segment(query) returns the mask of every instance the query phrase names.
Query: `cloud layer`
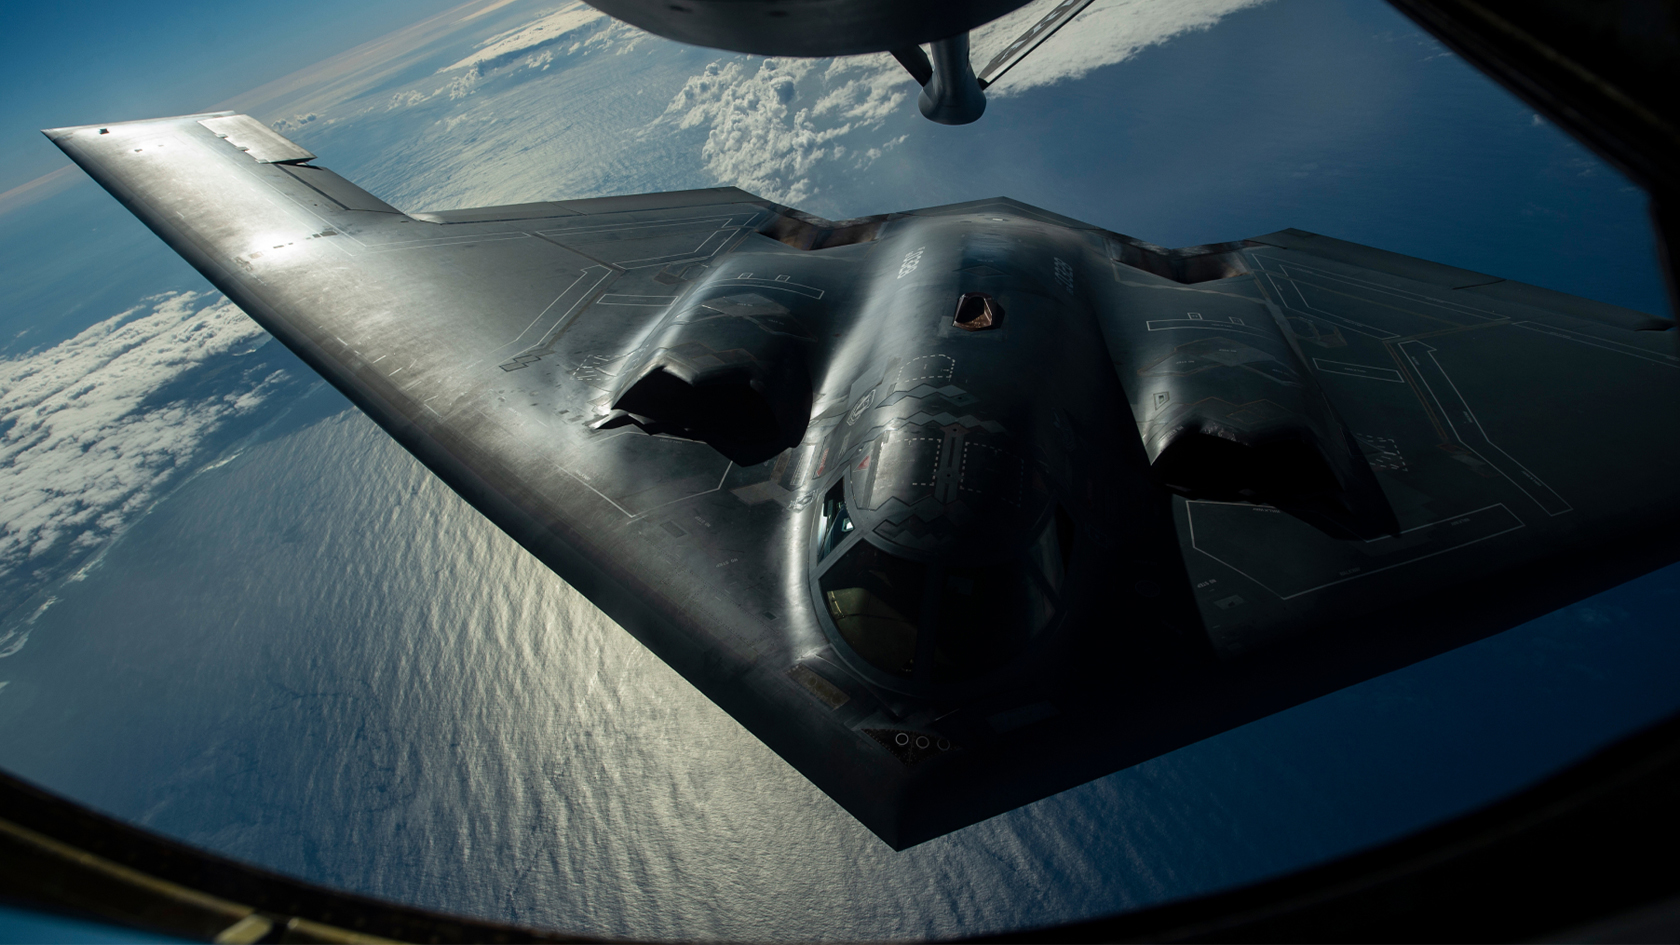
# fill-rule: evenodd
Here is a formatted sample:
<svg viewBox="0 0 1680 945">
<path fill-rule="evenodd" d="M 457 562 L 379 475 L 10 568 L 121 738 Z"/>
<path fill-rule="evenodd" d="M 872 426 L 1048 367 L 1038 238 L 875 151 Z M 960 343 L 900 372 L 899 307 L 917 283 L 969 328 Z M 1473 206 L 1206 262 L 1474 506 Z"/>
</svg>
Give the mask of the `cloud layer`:
<svg viewBox="0 0 1680 945">
<path fill-rule="evenodd" d="M 1208 29 L 1232 13 L 1263 4 L 1268 0 L 1097 0 L 1003 76 L 988 94 L 1002 96 L 1081 77 L 1096 69 L 1126 61 L 1142 50 L 1192 31 Z M 1052 7 L 1057 0 L 1039 0 L 981 28 L 972 37 L 971 58 L 978 69 Z"/>
<path fill-rule="evenodd" d="M 902 117 L 914 111 L 918 86 L 889 55 L 882 54 L 829 60 L 719 59 L 688 81 L 672 99 L 660 123 L 680 129 L 705 128 L 708 134 L 700 154 L 715 179 L 785 203 L 798 204 L 822 192 L 822 171 L 862 170 L 904 138 L 870 133 L 902 127 Z M 1267 0 L 1098 0 L 1004 76 L 988 94 L 998 97 L 1081 77 L 1098 68 L 1123 62 L 1141 50 L 1190 31 L 1210 28 L 1226 15 Z M 1039 0 L 974 32 L 971 60 L 980 67 L 1055 5 L 1056 0 Z"/>
<path fill-rule="evenodd" d="M 519 11 L 510 5 L 496 14 L 506 17 L 421 79 L 280 119 L 274 127 L 314 140 L 316 153 L 355 153 L 367 139 L 333 130 L 375 121 L 401 124 L 399 151 L 387 148 L 358 180 L 398 206 L 422 209 L 727 184 L 821 213 L 826 198 L 909 138 L 931 131 L 916 110 L 917 83 L 887 54 L 816 60 L 755 57 L 701 50 L 660 40 L 574 1 Z M 1266 0 L 1098 0 L 991 88 L 994 99 L 1086 75 Z M 1056 0 L 1037 1 L 973 33 L 973 60 L 982 65 L 1054 6 Z"/>
<path fill-rule="evenodd" d="M 713 62 L 700 74 L 689 79 L 651 130 L 704 128 L 708 133 L 700 152 L 705 168 L 718 180 L 788 204 L 799 204 L 814 196 L 813 172 L 822 161 L 849 161 L 855 169 L 865 166 L 896 141 L 843 144 L 841 140 L 857 130 L 873 131 L 904 105 L 915 85 L 900 80 L 889 56 L 871 56 L 854 63 L 839 59 L 827 64 L 815 60 L 783 59 Z"/>
<path fill-rule="evenodd" d="M 148 508 L 219 427 L 253 410 L 286 375 L 280 370 L 228 372 L 207 389 L 187 382 L 210 363 L 248 352 L 268 336 L 227 299 L 185 292 L 154 297 L 51 348 L 0 361 L 0 573 L 11 581 L 47 582 L 113 538 Z M 0 609 L 18 602 L 0 594 Z"/>
<path fill-rule="evenodd" d="M 437 71 L 444 72 L 467 69 L 483 72 L 510 64 L 527 55 L 559 45 L 584 41 L 584 31 L 599 25 L 606 15 L 583 4 L 573 4 L 525 25 L 502 33 L 478 45 L 472 54 Z"/>
</svg>

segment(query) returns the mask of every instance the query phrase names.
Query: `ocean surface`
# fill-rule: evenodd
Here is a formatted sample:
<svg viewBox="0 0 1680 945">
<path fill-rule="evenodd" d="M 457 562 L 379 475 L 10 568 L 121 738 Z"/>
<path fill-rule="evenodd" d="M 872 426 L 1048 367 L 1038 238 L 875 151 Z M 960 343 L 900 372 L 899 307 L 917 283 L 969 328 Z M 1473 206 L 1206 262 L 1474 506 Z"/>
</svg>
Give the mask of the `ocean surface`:
<svg viewBox="0 0 1680 945">
<path fill-rule="evenodd" d="M 949 935 L 1097 915 L 1252 879 L 1389 837 L 1519 786 L 1636 723 L 1672 710 L 1680 568 L 1472 646 L 1316 701 L 904 852 L 894 852 L 437 481 L 328 389 L 300 400 L 300 428 L 250 446 L 178 492 L 110 549 L 103 562 L 38 621 L 28 644 L 30 674 L 10 681 L 0 701 L 7 767 L 178 838 L 319 881 L 420 904 L 533 924 L 653 938 L 893 938 Z"/>
<path fill-rule="evenodd" d="M 90 183 L 0 220 L 0 438 L 0 610 L 0 767 L 171 836 L 304 878 L 430 907 L 534 925 L 643 938 L 842 939 L 951 936 L 1092 917 L 1247 882 L 1391 838 L 1514 791 L 1618 736 L 1680 709 L 1680 567 L 1671 567 L 1498 636 L 1314 701 L 908 850 L 894 852 L 446 488 L 305 367 L 247 322 Z M 408 210 L 736 182 L 833 218 L 1003 194 L 1167 245 L 1234 239 L 1294 226 L 1656 312 L 1667 310 L 1638 191 L 1377 1 L 1185 4 L 1203 20 L 1151 25 L 1153 5 L 1109 3 L 1146 42 L 1123 57 L 997 98 L 979 126 L 946 130 L 921 121 L 890 72 L 806 68 L 673 46 L 585 21 L 564 4 L 512 3 L 416 54 L 415 64 L 332 102 L 265 114 L 334 168 Z M 521 46 L 507 37 L 540 22 L 566 42 Z M 450 65 L 505 46 L 491 67 Z M 772 97 L 729 99 L 759 82 Z"/>
</svg>

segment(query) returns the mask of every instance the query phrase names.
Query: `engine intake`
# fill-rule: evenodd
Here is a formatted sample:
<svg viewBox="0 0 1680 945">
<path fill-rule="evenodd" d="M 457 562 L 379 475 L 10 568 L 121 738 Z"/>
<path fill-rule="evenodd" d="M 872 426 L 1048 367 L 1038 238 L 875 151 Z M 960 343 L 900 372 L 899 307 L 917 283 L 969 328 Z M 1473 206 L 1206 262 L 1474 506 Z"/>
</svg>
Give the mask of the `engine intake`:
<svg viewBox="0 0 1680 945">
<path fill-rule="evenodd" d="M 1177 344 L 1140 370 L 1135 414 L 1154 476 L 1164 487 L 1192 499 L 1250 502 L 1275 506 L 1340 539 L 1370 539 L 1397 532 L 1397 519 L 1371 469 L 1341 418 L 1284 334 L 1269 317 L 1233 317 L 1209 312 L 1181 322 L 1196 325 L 1197 338 Z"/>
<path fill-rule="evenodd" d="M 813 395 L 805 349 L 812 339 L 794 315 L 783 305 L 754 292 L 738 292 L 701 302 L 669 318 L 629 360 L 628 381 L 616 394 L 611 405 L 644 430 L 703 441 L 740 466 L 756 465 L 799 443 L 805 435 Z"/>
</svg>

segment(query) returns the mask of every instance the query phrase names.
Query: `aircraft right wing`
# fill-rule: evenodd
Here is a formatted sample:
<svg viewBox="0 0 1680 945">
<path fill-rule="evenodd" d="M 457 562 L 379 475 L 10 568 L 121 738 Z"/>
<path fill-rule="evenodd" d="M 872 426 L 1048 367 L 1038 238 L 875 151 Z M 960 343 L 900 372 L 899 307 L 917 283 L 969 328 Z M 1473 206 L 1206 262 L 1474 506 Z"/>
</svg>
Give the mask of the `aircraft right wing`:
<svg viewBox="0 0 1680 945">
<path fill-rule="evenodd" d="M 1352 640 L 1390 604 L 1437 600 L 1439 626 L 1474 608 L 1502 613 L 1505 627 L 1672 560 L 1672 531 L 1680 510 L 1672 482 L 1680 461 L 1680 437 L 1652 418 L 1667 418 L 1680 400 L 1680 363 L 1672 320 L 1292 229 L 1234 243 L 1172 251 L 1111 234 L 1117 297 L 1107 308 L 1116 364 L 1147 447 L 1160 472 L 1174 436 L 1187 429 L 1217 431 L 1208 442 L 1263 440 L 1322 407 L 1324 428 L 1302 435 L 1323 441 L 1328 456 L 1343 442 L 1362 481 L 1381 489 L 1360 500 L 1377 506 L 1361 535 L 1339 533 L 1334 516 L 1267 503 L 1185 487 L 1174 503 L 1183 555 L 1209 640 L 1226 657 L 1255 652 L 1294 634 L 1328 626 Z M 1202 466 L 1248 462 L 1238 450 Z M 1339 516 L 1357 530 L 1357 508 Z"/>
</svg>

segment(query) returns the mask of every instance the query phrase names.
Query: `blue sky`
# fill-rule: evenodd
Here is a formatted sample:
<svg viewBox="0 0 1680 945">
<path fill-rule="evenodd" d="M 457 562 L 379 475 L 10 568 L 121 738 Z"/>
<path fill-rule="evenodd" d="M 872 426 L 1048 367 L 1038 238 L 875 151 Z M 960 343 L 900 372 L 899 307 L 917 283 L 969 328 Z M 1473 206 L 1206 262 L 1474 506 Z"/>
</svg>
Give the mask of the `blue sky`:
<svg viewBox="0 0 1680 945">
<path fill-rule="evenodd" d="M 8 3 L 0 31 L 0 86 L 8 91 L 0 101 L 0 194 L 69 163 L 37 131 L 42 128 L 109 120 L 194 112 L 457 4 L 454 0 L 299 0 L 283 5 L 181 0 L 165 3 L 95 2 L 70 4 Z"/>
<path fill-rule="evenodd" d="M 1011 176 L 1011 195 L 1031 201 L 1046 189 L 1103 190 L 1103 167 L 1153 150 L 1159 157 L 1122 207 L 1097 222 L 1170 244 L 1236 238 L 1289 224 L 1651 311 L 1667 308 L 1641 219 L 1633 223 L 1640 249 L 1606 245 L 1600 231 L 1627 229 L 1619 222 L 1642 196 L 1579 186 L 1582 175 L 1617 176 L 1485 79 L 1462 81 L 1472 71 L 1414 30 L 1385 3 L 1286 3 L 1260 17 L 1287 30 L 1259 44 L 1240 23 L 1174 41 L 1201 48 L 1223 68 L 1179 77 L 1173 94 L 1188 101 L 1182 110 L 1129 115 L 1133 103 L 1095 101 L 1107 83 L 1070 82 L 1031 97 L 1047 131 L 1074 113 L 1115 115 L 1113 128 L 1040 151 L 1034 173 Z M 0 195 L 69 164 L 37 131 L 44 127 L 199 111 L 458 4 L 450 0 L 301 0 L 284 8 L 190 0 L 145 5 L 102 1 L 84 5 L 13 5 L 0 32 L 0 80 L 10 92 L 0 103 Z M 1299 209 L 1267 220 L 1223 222 L 1205 206 L 1159 214 L 1173 226 L 1150 220 L 1140 204 L 1175 190 L 1196 190 L 1196 205 L 1222 190 L 1232 205 L 1296 202 Z M 1327 110 L 1346 113 L 1345 126 L 1360 126 L 1325 148 L 1324 160 L 1284 167 L 1312 123 Z M 1546 214 L 1580 230 L 1593 264 L 1563 270 L 1543 245 Z M 961 130 L 916 123 L 910 143 L 985 140 L 1003 122 L 1011 103 L 999 101 L 992 121 Z M 890 193 L 893 177 L 920 170 L 921 162 L 899 162 L 874 168 L 877 189 Z M 1470 232 L 1457 217 L 1511 220 L 1495 241 Z M 1236 149 L 1251 159 L 1222 176 L 1196 174 Z M 1324 45 L 1313 38 L 1351 34 L 1387 33 L 1386 42 Z M 81 179 L 67 171 L 30 197 L 43 197 Z M 1537 174 L 1556 179 L 1544 200 L 1530 199 Z M 1353 154 L 1345 145 L 1361 135 L 1372 144 Z M 1146 68 L 1158 49 L 1145 51 L 1131 68 Z M 1464 154 L 1461 161 L 1433 163 L 1429 155 Z M 1325 187 L 1345 194 L 1345 200 L 1323 200 Z M 1345 100 L 1364 96 L 1370 107 L 1350 108 Z M 1259 97 L 1286 89 L 1287 103 Z M 1410 193 L 1401 213 L 1391 194 Z M 23 201 L 0 199 L 0 215 Z M 847 208 L 877 213 L 891 206 Z"/>
</svg>

